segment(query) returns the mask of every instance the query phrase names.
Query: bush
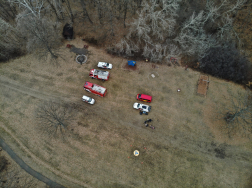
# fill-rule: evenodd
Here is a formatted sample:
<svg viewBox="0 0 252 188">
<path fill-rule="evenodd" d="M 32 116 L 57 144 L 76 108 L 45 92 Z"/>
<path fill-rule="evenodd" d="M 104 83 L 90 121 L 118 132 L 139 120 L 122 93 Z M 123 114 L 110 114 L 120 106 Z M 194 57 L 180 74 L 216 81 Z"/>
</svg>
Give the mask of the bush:
<svg viewBox="0 0 252 188">
<path fill-rule="evenodd" d="M 6 168 L 8 164 L 8 160 L 3 156 L 0 156 L 0 172 L 1 172 Z"/>
<path fill-rule="evenodd" d="M 233 81 L 237 83 L 246 83 L 248 79 L 247 75 L 248 65 L 248 60 L 240 54 L 238 50 L 233 46 L 229 44 L 223 47 L 219 47 L 211 48 L 208 52 L 206 56 L 201 59 L 200 65 L 200 69 L 204 72 L 212 75 L 217 77 Z"/>
</svg>

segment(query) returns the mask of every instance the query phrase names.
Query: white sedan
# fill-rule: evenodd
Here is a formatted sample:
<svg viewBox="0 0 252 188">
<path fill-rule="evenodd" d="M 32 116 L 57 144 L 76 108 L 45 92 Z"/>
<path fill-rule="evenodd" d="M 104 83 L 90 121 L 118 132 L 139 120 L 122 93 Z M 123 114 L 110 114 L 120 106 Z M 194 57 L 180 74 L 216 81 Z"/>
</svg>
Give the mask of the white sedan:
<svg viewBox="0 0 252 188">
<path fill-rule="evenodd" d="M 95 102 L 96 101 L 92 98 L 84 95 L 83 94 L 82 101 L 86 102 L 90 104 L 94 104 Z"/>
<path fill-rule="evenodd" d="M 134 103 L 133 108 L 137 109 L 143 112 L 150 112 L 151 108 L 151 106 L 139 103 Z"/>
<path fill-rule="evenodd" d="M 112 64 L 111 64 L 104 62 L 99 62 L 97 66 L 100 68 L 108 69 L 112 69 Z"/>
</svg>

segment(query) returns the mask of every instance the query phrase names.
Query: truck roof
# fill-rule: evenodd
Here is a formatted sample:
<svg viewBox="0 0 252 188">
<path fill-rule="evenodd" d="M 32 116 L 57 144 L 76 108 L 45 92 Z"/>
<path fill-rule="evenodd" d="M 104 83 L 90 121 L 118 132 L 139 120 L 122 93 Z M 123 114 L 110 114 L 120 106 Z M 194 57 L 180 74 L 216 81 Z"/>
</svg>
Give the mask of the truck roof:
<svg viewBox="0 0 252 188">
<path fill-rule="evenodd" d="M 98 77 L 103 79 L 107 79 L 109 75 L 109 72 L 108 71 L 104 71 L 95 69 L 91 69 L 90 71 L 93 75 L 97 75 Z"/>
<path fill-rule="evenodd" d="M 84 86 L 84 87 L 89 88 L 93 90 L 102 94 L 104 94 L 106 90 L 107 89 L 103 87 L 96 84 L 90 82 L 86 82 Z"/>
</svg>

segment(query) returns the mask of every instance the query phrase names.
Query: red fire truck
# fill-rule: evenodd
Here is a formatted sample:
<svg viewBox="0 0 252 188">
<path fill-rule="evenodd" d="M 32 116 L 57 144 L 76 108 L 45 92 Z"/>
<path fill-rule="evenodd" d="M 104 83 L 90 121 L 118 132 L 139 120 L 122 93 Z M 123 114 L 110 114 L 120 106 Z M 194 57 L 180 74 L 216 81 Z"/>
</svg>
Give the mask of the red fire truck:
<svg viewBox="0 0 252 188">
<path fill-rule="evenodd" d="M 102 81 L 108 80 L 110 75 L 108 71 L 104 71 L 95 69 L 91 69 L 89 75 L 92 79 L 93 78 L 104 80 Z"/>
<path fill-rule="evenodd" d="M 103 87 L 96 84 L 90 82 L 86 82 L 84 86 L 83 86 L 86 91 L 96 94 L 96 95 L 104 97 L 107 91 L 107 89 Z"/>
</svg>

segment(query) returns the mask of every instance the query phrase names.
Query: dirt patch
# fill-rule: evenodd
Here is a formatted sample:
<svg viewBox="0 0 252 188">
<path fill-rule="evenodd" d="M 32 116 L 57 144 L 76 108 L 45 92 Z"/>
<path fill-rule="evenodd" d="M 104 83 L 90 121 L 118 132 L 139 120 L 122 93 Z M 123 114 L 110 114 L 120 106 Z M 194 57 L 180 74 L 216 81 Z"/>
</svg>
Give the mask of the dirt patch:
<svg viewBox="0 0 252 188">
<path fill-rule="evenodd" d="M 202 95 L 206 96 L 209 83 L 209 79 L 208 76 L 204 75 L 200 75 L 199 81 L 198 82 L 198 86 L 197 93 Z"/>
<path fill-rule="evenodd" d="M 124 63 L 123 67 L 122 65 L 123 69 L 125 69 L 134 71 L 138 70 L 138 67 L 136 63 L 135 66 L 131 66 L 127 64 L 129 63 Z"/>
</svg>

